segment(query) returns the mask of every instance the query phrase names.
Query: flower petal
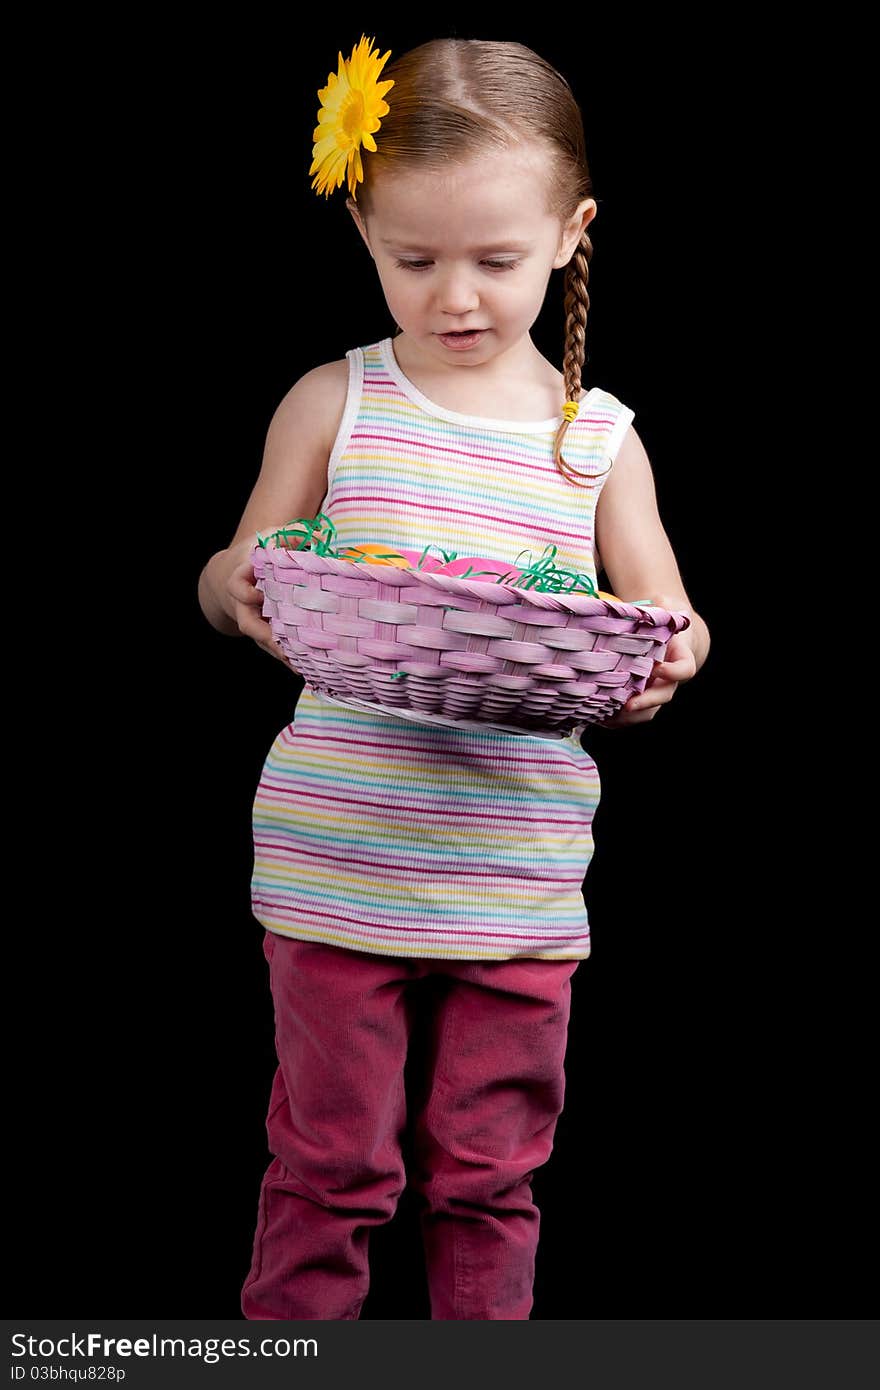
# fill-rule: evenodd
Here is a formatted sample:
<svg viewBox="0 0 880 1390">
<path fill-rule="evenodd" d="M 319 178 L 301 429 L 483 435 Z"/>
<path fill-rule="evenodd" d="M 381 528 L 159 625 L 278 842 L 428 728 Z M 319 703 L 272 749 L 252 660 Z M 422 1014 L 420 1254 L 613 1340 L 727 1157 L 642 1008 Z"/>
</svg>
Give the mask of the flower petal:
<svg viewBox="0 0 880 1390">
<path fill-rule="evenodd" d="M 320 105 L 313 133 L 312 164 L 308 173 L 316 175 L 311 186 L 327 196 L 332 186 L 341 187 L 347 175 L 350 192 L 355 198 L 357 182 L 364 180 L 361 148 L 376 153 L 377 145 L 373 135 L 380 127 L 380 118 L 388 114 L 389 108 L 383 97 L 394 84 L 393 80 L 378 81 L 378 76 L 391 54 L 391 49 L 381 56 L 375 50 L 375 39 L 362 34 L 347 60 L 338 52 L 338 73 L 329 72 L 326 86 L 318 90 Z"/>
</svg>

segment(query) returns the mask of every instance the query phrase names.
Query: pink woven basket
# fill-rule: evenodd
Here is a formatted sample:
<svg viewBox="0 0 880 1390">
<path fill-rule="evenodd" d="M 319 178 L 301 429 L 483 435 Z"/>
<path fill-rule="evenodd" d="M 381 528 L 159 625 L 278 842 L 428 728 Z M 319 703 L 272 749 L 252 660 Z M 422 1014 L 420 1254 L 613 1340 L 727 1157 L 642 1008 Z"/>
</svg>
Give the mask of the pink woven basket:
<svg viewBox="0 0 880 1390">
<path fill-rule="evenodd" d="M 333 702 L 424 722 L 564 739 L 577 725 L 604 720 L 644 687 L 656 661 L 663 660 L 670 637 L 690 624 L 689 615 L 583 595 L 543 592 L 394 566 L 339 560 L 310 551 L 255 547 L 252 556 L 255 582 L 264 595 L 262 612 L 289 662 L 311 688 Z"/>
</svg>

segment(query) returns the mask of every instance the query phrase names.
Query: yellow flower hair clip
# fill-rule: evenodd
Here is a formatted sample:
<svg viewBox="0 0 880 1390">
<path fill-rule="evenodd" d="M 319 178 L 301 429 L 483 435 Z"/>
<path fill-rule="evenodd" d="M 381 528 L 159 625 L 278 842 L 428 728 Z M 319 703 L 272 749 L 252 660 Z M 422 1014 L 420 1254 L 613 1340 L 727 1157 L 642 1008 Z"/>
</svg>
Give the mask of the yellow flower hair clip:
<svg viewBox="0 0 880 1390">
<path fill-rule="evenodd" d="M 377 80 L 390 54 L 390 49 L 381 57 L 373 49 L 374 40 L 362 36 L 348 60 L 344 60 L 340 51 L 338 74 L 328 73 L 328 86 L 317 91 L 321 105 L 318 112 L 318 124 L 313 133 L 313 161 L 308 173 L 316 175 L 311 186 L 326 196 L 343 184 L 347 175 L 350 194 L 355 202 L 357 181 L 363 181 L 361 146 L 373 153 L 377 148 L 373 135 L 380 127 L 380 118 L 388 114 L 389 108 L 383 98 L 394 84 L 393 79 L 382 82 Z"/>
</svg>

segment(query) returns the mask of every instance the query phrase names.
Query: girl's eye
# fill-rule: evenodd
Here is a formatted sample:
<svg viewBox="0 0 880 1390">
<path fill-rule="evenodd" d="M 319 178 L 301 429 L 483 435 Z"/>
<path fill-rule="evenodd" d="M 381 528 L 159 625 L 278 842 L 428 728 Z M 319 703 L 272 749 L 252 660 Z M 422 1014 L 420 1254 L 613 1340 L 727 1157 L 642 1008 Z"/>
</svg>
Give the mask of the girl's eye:
<svg viewBox="0 0 880 1390">
<path fill-rule="evenodd" d="M 517 266 L 518 261 L 508 261 L 486 260 L 483 264 L 495 271 L 511 270 Z M 406 261 L 397 259 L 396 264 L 399 267 L 419 271 L 433 264 L 429 261 Z"/>
</svg>

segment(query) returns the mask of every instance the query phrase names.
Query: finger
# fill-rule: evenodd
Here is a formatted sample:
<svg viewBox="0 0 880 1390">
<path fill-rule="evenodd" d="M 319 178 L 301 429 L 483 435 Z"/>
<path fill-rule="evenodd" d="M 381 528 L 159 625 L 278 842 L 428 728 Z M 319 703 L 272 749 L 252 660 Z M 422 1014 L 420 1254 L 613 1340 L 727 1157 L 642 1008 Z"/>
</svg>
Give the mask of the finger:
<svg viewBox="0 0 880 1390">
<path fill-rule="evenodd" d="M 601 721 L 598 725 L 601 729 L 607 729 L 612 732 L 622 730 L 630 726 L 650 721 L 658 711 L 657 707 L 651 709 L 632 712 L 622 712 L 609 719 Z"/>
<path fill-rule="evenodd" d="M 268 650 L 271 648 L 279 651 L 270 623 L 260 619 L 251 610 L 245 609 L 239 613 L 237 620 L 240 632 Z"/>
<path fill-rule="evenodd" d="M 230 568 L 229 574 L 238 576 L 249 575 L 253 578 L 255 575 L 255 571 L 253 561 L 249 558 L 244 558 Z"/>
<path fill-rule="evenodd" d="M 287 657 L 276 638 L 270 634 L 267 640 L 262 644 L 269 653 L 284 664 L 289 665 Z"/>
<path fill-rule="evenodd" d="M 688 679 L 695 671 L 695 663 L 692 654 L 676 660 L 659 662 L 655 664 L 653 675 L 659 675 L 663 680 L 680 681 Z"/>
<path fill-rule="evenodd" d="M 631 697 L 624 708 L 631 711 L 638 711 L 652 708 L 668 702 L 672 697 L 675 691 L 677 683 L 659 681 L 649 689 L 646 687 L 645 691 L 641 694 Z"/>
<path fill-rule="evenodd" d="M 645 722 L 653 718 L 657 711 L 658 706 L 645 709 L 635 709 L 629 702 L 613 716 L 599 722 L 599 727 L 604 729 L 617 730 L 622 729 L 634 724 Z"/>
<path fill-rule="evenodd" d="M 615 715 L 598 722 L 603 729 L 612 729 L 625 727 L 631 723 L 644 722 L 655 714 L 659 706 L 669 702 L 677 689 L 678 681 L 665 681 L 658 673 L 659 666 L 648 679 L 643 692 L 630 697 Z"/>
<path fill-rule="evenodd" d="M 289 664 L 286 656 L 277 644 L 273 641 L 261 641 L 257 644 L 269 654 L 286 665 Z"/>
<path fill-rule="evenodd" d="M 236 579 L 233 575 L 227 585 L 227 590 L 231 597 L 238 601 L 252 605 L 262 604 L 264 596 L 261 590 L 243 578 Z"/>
</svg>

